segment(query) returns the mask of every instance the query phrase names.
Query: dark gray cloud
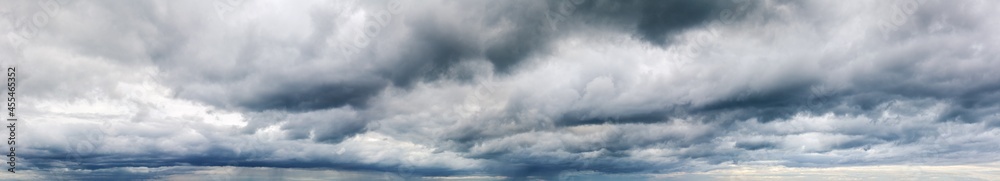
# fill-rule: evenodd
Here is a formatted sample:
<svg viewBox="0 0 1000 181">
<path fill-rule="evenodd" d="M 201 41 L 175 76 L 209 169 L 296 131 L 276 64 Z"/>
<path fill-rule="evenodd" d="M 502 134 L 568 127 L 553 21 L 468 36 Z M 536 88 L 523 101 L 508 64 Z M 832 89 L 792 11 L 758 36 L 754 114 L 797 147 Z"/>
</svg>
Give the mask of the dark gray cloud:
<svg viewBox="0 0 1000 181">
<path fill-rule="evenodd" d="M 364 108 L 366 101 L 387 86 L 410 87 L 415 83 L 445 79 L 470 80 L 476 76 L 476 71 L 460 66 L 462 62 L 487 60 L 492 66 L 493 72 L 501 75 L 510 73 L 527 58 L 548 53 L 551 41 L 563 34 L 593 26 L 604 27 L 605 23 L 592 24 L 585 19 L 608 19 L 615 28 L 630 31 L 655 44 L 665 46 L 664 41 L 683 29 L 706 22 L 717 12 L 726 7 L 716 1 L 638 1 L 613 2 L 611 12 L 599 6 L 610 2 L 584 1 L 563 1 L 541 2 L 535 1 L 477 2 L 451 2 L 451 6 L 433 6 L 402 3 L 398 6 L 408 6 L 396 13 L 378 14 L 391 4 L 384 2 L 374 3 L 362 27 L 341 28 L 347 23 L 335 17 L 344 15 L 326 10 L 309 10 L 309 24 L 300 25 L 312 31 L 303 39 L 287 40 L 260 33 L 268 28 L 253 26 L 225 34 L 204 35 L 212 41 L 232 41 L 220 44 L 225 48 L 207 47 L 205 41 L 183 41 L 199 35 L 188 35 L 212 29 L 195 27 L 216 22 L 205 20 L 181 22 L 150 23 L 168 35 L 155 37 L 164 39 L 165 48 L 190 47 L 186 49 L 152 49 L 152 60 L 165 69 L 174 83 L 184 88 L 177 95 L 218 105 L 257 111 L 273 109 L 300 111 L 330 108 L 348 105 Z M 359 47 L 350 41 L 330 42 L 339 33 L 354 33 L 371 42 Z M 357 52 L 337 52 L 337 46 L 355 46 Z M 330 67 L 328 62 L 346 61 L 347 66 Z M 276 70 L 273 62 L 295 62 Z M 294 86 L 302 91 L 275 91 Z M 349 12 L 351 10 L 334 9 L 334 12 Z M 293 70 L 297 75 L 287 75 Z M 361 68 L 343 70 L 355 66 Z M 562 19 L 548 19 L 557 16 Z M 454 17 L 458 13 L 463 17 Z"/>
<path fill-rule="evenodd" d="M 703 174 L 712 179 L 726 178 L 726 170 L 783 166 L 789 169 L 888 166 L 916 167 L 994 163 L 1000 124 L 1000 82 L 996 32 L 1000 26 L 984 17 L 993 17 L 995 3 L 923 1 L 878 2 L 786 1 L 632 1 L 575 0 L 563 1 L 398 1 L 287 2 L 249 0 L 208 2 L 56 2 L 58 9 L 23 48 L 8 48 L 23 69 L 24 115 L 37 120 L 24 128 L 25 168 L 33 175 L 57 175 L 43 178 L 100 179 L 179 179 L 205 175 L 234 179 L 262 170 L 349 179 L 381 179 L 479 176 L 496 179 L 632 178 L 657 180 Z M 27 32 L 15 23 L 45 9 L 37 4 L 15 1 L 5 15 L 4 35 Z M 290 179 L 293 175 L 268 172 L 270 176 Z"/>
</svg>

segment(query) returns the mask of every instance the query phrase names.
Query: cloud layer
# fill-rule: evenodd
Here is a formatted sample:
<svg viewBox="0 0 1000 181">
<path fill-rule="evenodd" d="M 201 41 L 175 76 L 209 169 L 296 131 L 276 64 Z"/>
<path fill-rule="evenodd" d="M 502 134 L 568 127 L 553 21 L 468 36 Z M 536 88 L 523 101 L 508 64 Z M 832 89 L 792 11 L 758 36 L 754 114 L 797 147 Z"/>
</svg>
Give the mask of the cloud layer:
<svg viewBox="0 0 1000 181">
<path fill-rule="evenodd" d="M 3 32 L 12 44 L 3 48 L 7 63 L 18 67 L 20 112 L 28 120 L 18 144 L 29 177 L 90 179 L 117 178 L 181 179 L 206 175 L 238 180 L 242 173 L 271 173 L 260 176 L 372 179 L 424 178 L 525 179 L 621 178 L 632 179 L 724 179 L 749 168 L 778 168 L 816 173 L 817 178 L 857 171 L 850 168 L 881 166 L 934 174 L 957 167 L 993 163 L 1000 160 L 1000 128 L 1000 56 L 996 50 L 1000 23 L 990 20 L 999 4 L 987 1 L 906 0 L 897 2 L 768 1 L 392 1 L 288 2 L 250 0 L 242 1 L 146 1 L 139 2 L 5 1 Z"/>
</svg>

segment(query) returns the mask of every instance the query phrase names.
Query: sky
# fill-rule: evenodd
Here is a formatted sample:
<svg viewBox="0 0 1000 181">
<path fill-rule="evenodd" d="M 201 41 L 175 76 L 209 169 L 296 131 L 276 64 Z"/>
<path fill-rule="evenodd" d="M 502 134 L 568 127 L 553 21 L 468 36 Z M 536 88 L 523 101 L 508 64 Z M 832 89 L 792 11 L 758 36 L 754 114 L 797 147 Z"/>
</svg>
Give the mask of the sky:
<svg viewBox="0 0 1000 181">
<path fill-rule="evenodd" d="M 74 1 L 68 0 L 1 0 L 0 11 L 0 65 L 16 68 L 17 172 L 0 174 L 0 180 L 705 180 L 987 180 L 1000 178 L 1000 23 L 1000 2 L 980 0 L 795 1 L 775 0 L 468 0 L 339 0 L 335 1 L 219 0 Z"/>
</svg>

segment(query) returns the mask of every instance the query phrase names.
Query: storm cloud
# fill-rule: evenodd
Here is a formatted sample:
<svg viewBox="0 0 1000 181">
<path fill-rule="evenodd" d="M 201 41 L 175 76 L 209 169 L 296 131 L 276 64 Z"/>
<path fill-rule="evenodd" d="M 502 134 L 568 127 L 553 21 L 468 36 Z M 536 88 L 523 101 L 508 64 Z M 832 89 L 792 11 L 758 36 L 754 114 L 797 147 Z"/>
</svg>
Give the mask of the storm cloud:
<svg viewBox="0 0 1000 181">
<path fill-rule="evenodd" d="M 885 174 L 920 178 L 929 174 L 958 178 L 990 178 L 953 173 L 956 166 L 995 174 L 1000 144 L 1000 52 L 996 52 L 1000 23 L 990 20 L 999 4 L 987 1 L 902 0 L 889 2 L 624 0 L 406 1 L 136 1 L 132 2 L 24 1 L 4 1 L 2 33 L 11 43 L 4 46 L 4 65 L 18 66 L 18 95 L 21 117 L 31 120 L 18 133 L 26 179 L 181 179 L 208 176 L 219 179 L 268 178 L 333 178 L 374 180 L 464 178 L 494 180 L 650 179 L 717 180 L 745 174 L 754 180 L 770 167 L 815 174 L 809 178 L 823 179 L 852 177 L 859 167 L 891 168 Z"/>
</svg>

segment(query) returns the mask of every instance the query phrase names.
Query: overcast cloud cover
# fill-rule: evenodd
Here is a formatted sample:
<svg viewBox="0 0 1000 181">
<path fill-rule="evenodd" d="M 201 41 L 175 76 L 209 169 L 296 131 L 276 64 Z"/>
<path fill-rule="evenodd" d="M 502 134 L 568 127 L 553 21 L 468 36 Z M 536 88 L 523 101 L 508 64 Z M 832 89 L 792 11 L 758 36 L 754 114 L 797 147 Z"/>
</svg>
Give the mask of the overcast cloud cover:
<svg viewBox="0 0 1000 181">
<path fill-rule="evenodd" d="M 550 180 L 628 180 L 905 179 L 986 180 L 1000 178 L 1000 20 L 1000 2 L 979 0 L 940 1 L 934 0 L 864 1 L 701 0 L 697 1 L 508 0 L 500 1 L 391 0 L 387 1 L 166 0 L 138 1 L 0 0 L 1 63 L 17 67 L 18 173 L 4 173 L 4 179 L 45 180 L 165 179 L 182 180 L 308 179 L 385 180 L 413 179 Z"/>
</svg>

